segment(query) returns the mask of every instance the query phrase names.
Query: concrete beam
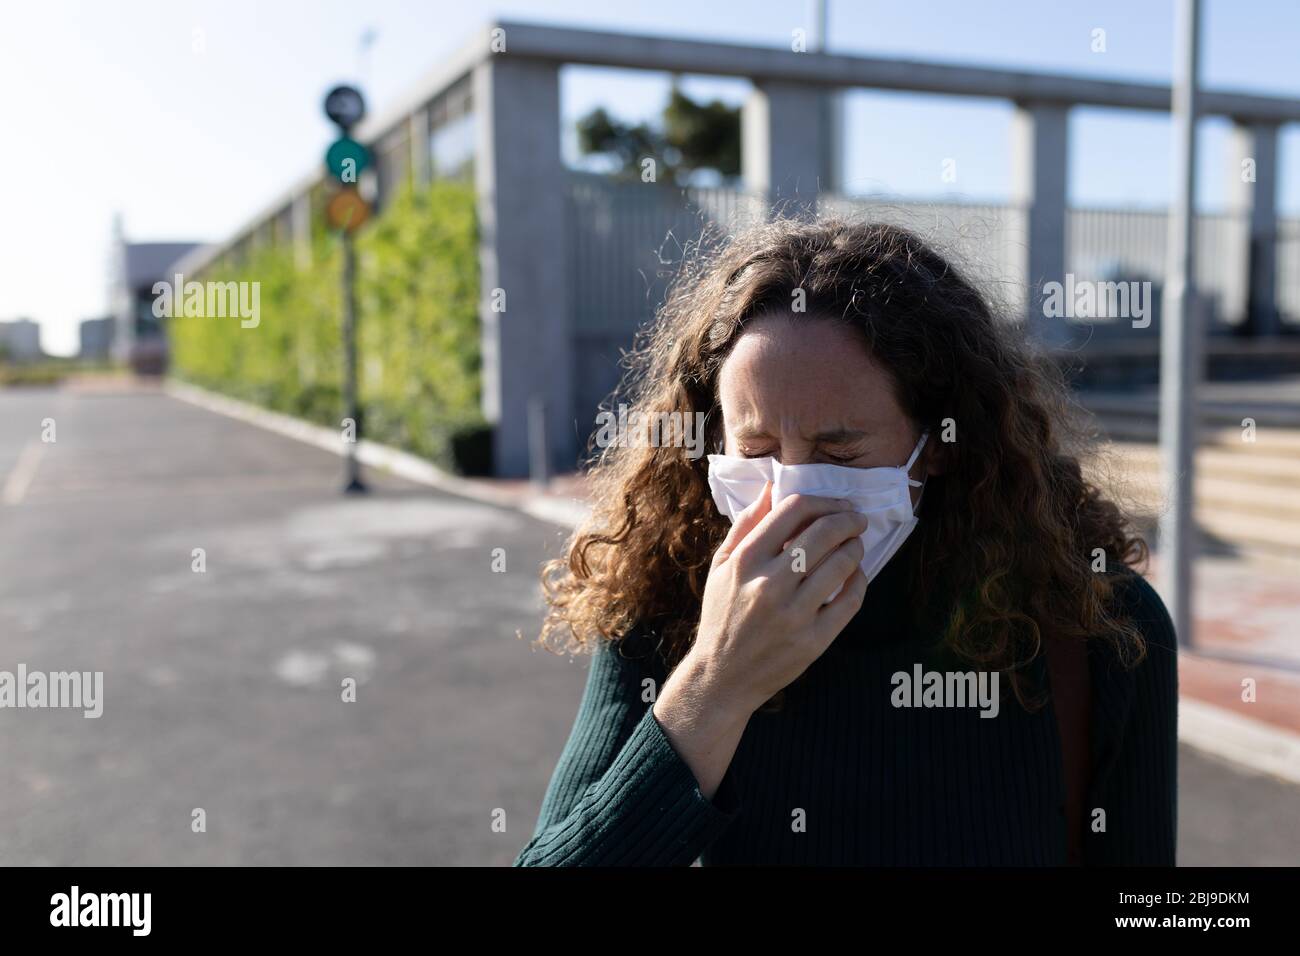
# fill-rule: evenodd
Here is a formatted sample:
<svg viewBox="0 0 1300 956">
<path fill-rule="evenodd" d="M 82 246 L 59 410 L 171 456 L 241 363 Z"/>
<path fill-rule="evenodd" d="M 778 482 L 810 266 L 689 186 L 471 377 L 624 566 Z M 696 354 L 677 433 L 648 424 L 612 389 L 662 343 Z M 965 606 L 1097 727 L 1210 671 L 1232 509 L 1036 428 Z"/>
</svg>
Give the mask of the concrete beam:
<svg viewBox="0 0 1300 956">
<path fill-rule="evenodd" d="M 788 49 L 572 29 L 503 21 L 497 25 L 506 31 L 511 55 L 552 61 L 673 72 L 746 77 L 758 81 L 776 81 L 846 88 L 855 87 L 1107 107 L 1169 111 L 1172 93 L 1168 85 L 1091 79 L 1075 76 L 830 53 L 801 53 Z M 1223 91 L 1202 93 L 1200 115 L 1226 115 L 1249 120 L 1300 121 L 1300 99 Z"/>
<path fill-rule="evenodd" d="M 474 31 L 466 43 L 440 61 L 398 100 L 364 120 L 354 135 L 369 145 L 469 73 L 492 54 L 492 30 L 502 30 L 511 58 L 661 71 L 738 76 L 760 82 L 775 81 L 835 88 L 864 88 L 1169 112 L 1172 92 L 1168 85 L 1099 80 L 1063 75 L 824 53 L 797 53 L 787 49 L 572 29 L 500 20 Z M 1200 95 L 1200 115 L 1230 116 L 1241 122 L 1300 123 L 1300 98 L 1205 90 Z M 307 174 L 250 220 L 250 225 L 227 242 L 214 244 L 195 256 L 194 267 L 203 268 L 293 195 L 321 181 L 321 162 L 316 159 Z"/>
<path fill-rule="evenodd" d="M 1060 104 L 1018 104 L 1012 123 L 1012 201 L 1023 209 L 1025 231 L 1021 242 L 1023 278 L 1028 292 L 1026 310 L 1029 327 L 1046 346 L 1059 347 L 1073 345 L 1078 329 L 1064 317 L 1048 317 L 1044 305 L 1046 282 L 1065 282 L 1066 208 L 1068 176 L 1068 110 Z"/>
<path fill-rule="evenodd" d="M 482 379 L 483 413 L 495 426 L 495 468 L 498 476 L 521 477 L 529 474 L 528 405 L 538 397 L 545 403 L 547 437 L 553 470 L 571 470 L 576 462 L 572 359 L 573 350 L 568 291 L 565 192 L 557 186 L 564 181 L 561 147 L 559 74 L 557 65 L 518 59 L 508 52 L 491 56 L 475 67 L 472 78 L 477 140 L 474 164 L 480 232 Z M 586 437 L 595 422 L 579 422 L 576 431 Z"/>
</svg>

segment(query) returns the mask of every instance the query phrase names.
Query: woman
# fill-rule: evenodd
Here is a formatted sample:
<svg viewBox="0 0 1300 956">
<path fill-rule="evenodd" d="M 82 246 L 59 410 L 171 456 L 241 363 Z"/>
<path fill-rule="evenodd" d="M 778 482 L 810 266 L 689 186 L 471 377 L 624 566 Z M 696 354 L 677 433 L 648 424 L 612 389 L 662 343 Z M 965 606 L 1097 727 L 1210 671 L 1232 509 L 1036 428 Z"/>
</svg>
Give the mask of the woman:
<svg viewBox="0 0 1300 956">
<path fill-rule="evenodd" d="M 890 226 L 784 219 L 748 231 L 680 280 L 632 363 L 633 407 L 645 416 L 702 413 L 708 458 L 679 441 L 610 443 L 592 469 L 594 511 L 544 577 L 550 607 L 541 638 L 562 634 L 595 652 L 577 719 L 549 786 L 534 834 L 515 865 L 850 864 L 883 865 L 1062 865 L 1073 858 L 1090 865 L 1175 863 L 1177 646 L 1168 613 L 1135 568 L 1148 554 L 1118 508 L 1082 475 L 1061 382 L 955 268 L 910 232 Z M 1068 654 L 1079 652 L 1084 722 L 1072 731 L 1064 708 Z"/>
</svg>

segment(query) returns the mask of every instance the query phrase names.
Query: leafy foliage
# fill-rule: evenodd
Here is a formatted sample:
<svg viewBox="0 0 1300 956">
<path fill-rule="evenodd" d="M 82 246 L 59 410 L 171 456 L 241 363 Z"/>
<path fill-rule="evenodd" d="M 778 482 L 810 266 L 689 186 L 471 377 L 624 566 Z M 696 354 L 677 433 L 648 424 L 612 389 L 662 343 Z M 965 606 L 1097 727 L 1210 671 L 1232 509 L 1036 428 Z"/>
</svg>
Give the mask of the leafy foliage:
<svg viewBox="0 0 1300 956">
<path fill-rule="evenodd" d="M 741 170 L 741 137 L 740 110 L 717 100 L 705 104 L 697 102 L 673 87 L 658 124 L 627 124 L 613 117 L 603 108 L 596 108 L 578 121 L 579 147 L 584 154 L 603 154 L 617 159 L 621 177 L 640 177 L 642 160 L 652 159 L 665 174 L 657 181 L 684 186 L 692 172 L 703 169 L 713 170 L 727 178 L 739 177 Z"/>
<path fill-rule="evenodd" d="M 479 410 L 480 374 L 477 237 L 473 188 L 461 181 L 439 180 L 424 188 L 401 188 L 380 215 L 357 234 L 358 375 L 363 437 L 396 445 L 450 467 L 453 437 L 484 426 Z M 338 429 L 342 416 L 341 241 L 321 226 L 313 231 L 310 263 L 297 264 L 291 245 L 264 245 L 242 261 L 220 260 L 201 277 L 201 281 L 260 281 L 260 322 L 245 329 L 237 317 L 175 318 L 170 323 L 173 374 L 198 385 Z M 312 222 L 323 222 L 319 209 Z"/>
</svg>

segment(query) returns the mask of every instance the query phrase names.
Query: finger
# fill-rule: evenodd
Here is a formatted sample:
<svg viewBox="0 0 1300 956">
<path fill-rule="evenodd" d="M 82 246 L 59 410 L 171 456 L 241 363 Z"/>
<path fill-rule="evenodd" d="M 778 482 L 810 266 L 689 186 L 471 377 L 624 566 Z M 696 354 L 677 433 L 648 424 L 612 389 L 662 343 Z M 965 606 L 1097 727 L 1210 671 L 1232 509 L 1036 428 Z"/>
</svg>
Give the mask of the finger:
<svg viewBox="0 0 1300 956">
<path fill-rule="evenodd" d="M 714 564 L 724 561 L 771 510 L 771 493 L 772 483 L 769 479 L 764 485 L 763 491 L 756 500 L 737 515 L 728 533 L 714 555 Z"/>
<path fill-rule="evenodd" d="M 869 581 L 859 565 L 845 583 L 843 588 L 833 601 L 826 605 L 818 612 L 815 628 L 824 645 L 828 645 L 840 634 L 861 608 Z"/>
<path fill-rule="evenodd" d="M 860 537 L 855 536 L 834 549 L 817 568 L 800 583 L 792 599 L 793 606 L 801 612 L 810 614 L 816 612 L 837 589 L 843 586 L 860 564 L 865 554 L 865 547 Z"/>
<path fill-rule="evenodd" d="M 823 515 L 852 510 L 852 503 L 844 499 L 808 495 L 792 494 L 769 512 L 760 522 L 746 541 L 745 548 L 755 562 L 764 563 L 782 554 L 785 544 L 794 538 L 810 523 Z"/>
<path fill-rule="evenodd" d="M 847 540 L 861 536 L 867 530 L 868 517 L 858 511 L 834 513 L 817 518 L 791 542 L 785 553 L 773 560 L 779 562 L 790 562 L 797 548 L 802 551 L 803 562 L 802 571 L 810 576 L 829 555 Z"/>
</svg>

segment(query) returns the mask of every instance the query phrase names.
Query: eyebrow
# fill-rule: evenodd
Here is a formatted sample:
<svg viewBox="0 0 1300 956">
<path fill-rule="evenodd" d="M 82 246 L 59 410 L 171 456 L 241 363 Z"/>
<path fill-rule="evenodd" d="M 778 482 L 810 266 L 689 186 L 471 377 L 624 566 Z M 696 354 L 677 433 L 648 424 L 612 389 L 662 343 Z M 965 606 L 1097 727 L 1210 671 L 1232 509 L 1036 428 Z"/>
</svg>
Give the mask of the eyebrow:
<svg viewBox="0 0 1300 956">
<path fill-rule="evenodd" d="M 827 444 L 837 444 L 855 441 L 868 437 L 871 433 L 861 430 L 853 430 L 840 428 L 819 433 L 812 438 L 815 442 Z M 742 440 L 763 437 L 770 437 L 761 429 L 756 427 L 742 426 L 736 431 L 736 438 Z"/>
<path fill-rule="evenodd" d="M 861 430 L 838 429 L 822 432 L 814 436 L 814 441 L 821 443 L 832 444 L 847 443 L 868 437 L 869 433 Z"/>
</svg>

